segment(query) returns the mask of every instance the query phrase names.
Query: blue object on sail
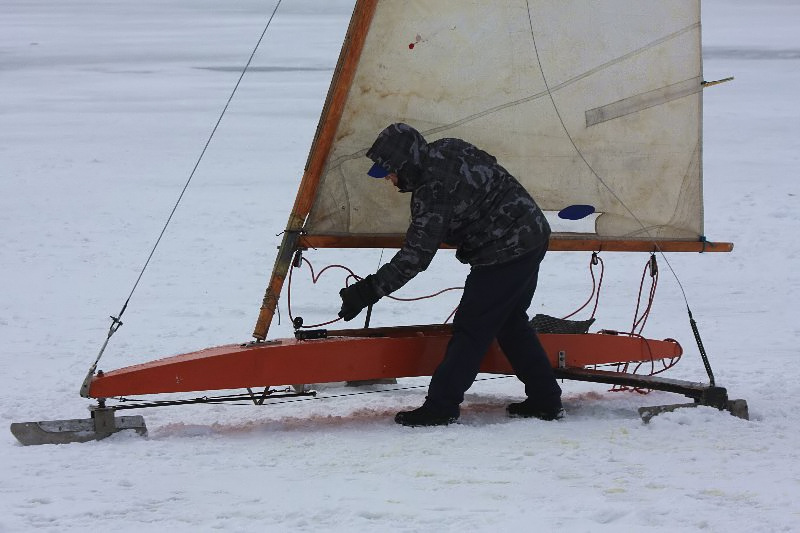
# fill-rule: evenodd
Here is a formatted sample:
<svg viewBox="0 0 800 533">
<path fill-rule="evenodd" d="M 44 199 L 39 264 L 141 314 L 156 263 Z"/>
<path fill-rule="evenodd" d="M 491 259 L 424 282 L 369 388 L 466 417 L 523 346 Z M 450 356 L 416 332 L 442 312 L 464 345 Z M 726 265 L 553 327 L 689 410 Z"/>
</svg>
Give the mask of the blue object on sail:
<svg viewBox="0 0 800 533">
<path fill-rule="evenodd" d="M 571 220 L 580 220 L 596 212 L 594 206 L 579 204 L 575 204 L 567 207 L 558 212 L 558 217 L 562 219 Z"/>
</svg>

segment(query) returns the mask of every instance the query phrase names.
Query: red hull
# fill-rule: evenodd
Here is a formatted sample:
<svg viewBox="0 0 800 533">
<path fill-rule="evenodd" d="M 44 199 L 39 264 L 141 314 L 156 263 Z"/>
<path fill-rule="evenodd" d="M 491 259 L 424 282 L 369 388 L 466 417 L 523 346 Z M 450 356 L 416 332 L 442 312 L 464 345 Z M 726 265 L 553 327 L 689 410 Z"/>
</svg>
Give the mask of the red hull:
<svg viewBox="0 0 800 533">
<path fill-rule="evenodd" d="M 233 389 L 293 384 L 367 380 L 431 375 L 443 356 L 450 334 L 448 327 L 423 326 L 364 330 L 332 331 L 328 334 L 348 335 L 312 340 L 287 339 L 244 345 L 227 345 L 161 359 L 96 375 L 91 382 L 89 396 L 97 398 L 164 393 Z M 554 367 L 559 367 L 559 353 L 563 353 L 562 366 L 578 368 L 602 364 L 657 360 L 678 357 L 682 352 L 680 345 L 672 340 L 660 341 L 628 336 L 597 333 L 593 334 L 539 334 Z M 481 368 L 483 373 L 514 373 L 495 342 L 490 348 Z"/>
</svg>

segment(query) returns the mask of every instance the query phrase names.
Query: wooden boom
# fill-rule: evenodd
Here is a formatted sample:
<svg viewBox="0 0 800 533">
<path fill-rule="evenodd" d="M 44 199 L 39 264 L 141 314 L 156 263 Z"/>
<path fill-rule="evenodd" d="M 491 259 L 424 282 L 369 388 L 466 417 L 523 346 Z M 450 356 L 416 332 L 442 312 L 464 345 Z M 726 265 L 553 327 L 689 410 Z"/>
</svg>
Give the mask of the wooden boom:
<svg viewBox="0 0 800 533">
<path fill-rule="evenodd" d="M 550 238 L 549 251 L 645 252 L 732 252 L 734 243 L 690 240 L 675 240 L 663 241 L 627 239 L 602 239 L 594 237 L 571 237 L 555 236 Z M 310 248 L 401 248 L 404 242 L 404 237 L 397 235 L 371 235 L 367 236 L 323 235 L 301 235 L 298 242 L 301 247 Z"/>
</svg>

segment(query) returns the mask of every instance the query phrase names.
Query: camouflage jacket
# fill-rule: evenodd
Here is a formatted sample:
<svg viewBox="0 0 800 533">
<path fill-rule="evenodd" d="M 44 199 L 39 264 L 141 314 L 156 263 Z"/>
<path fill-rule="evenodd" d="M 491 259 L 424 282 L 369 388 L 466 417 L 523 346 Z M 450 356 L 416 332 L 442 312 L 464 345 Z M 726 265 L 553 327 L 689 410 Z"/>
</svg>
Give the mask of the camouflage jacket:
<svg viewBox="0 0 800 533">
<path fill-rule="evenodd" d="M 442 243 L 457 247 L 457 259 L 476 268 L 505 263 L 535 250 L 546 244 L 550 234 L 550 227 L 542 212 L 530 195 L 516 179 L 497 162 L 496 158 L 465 141 L 453 138 L 442 139 L 428 144 L 419 132 L 406 124 L 394 124 L 383 130 L 366 156 L 398 176 L 398 186 L 402 192 L 411 192 L 411 220 L 402 249 L 386 264 L 381 267 L 373 278 L 378 297 L 389 294 L 400 288 L 418 273 L 426 269 Z"/>
</svg>

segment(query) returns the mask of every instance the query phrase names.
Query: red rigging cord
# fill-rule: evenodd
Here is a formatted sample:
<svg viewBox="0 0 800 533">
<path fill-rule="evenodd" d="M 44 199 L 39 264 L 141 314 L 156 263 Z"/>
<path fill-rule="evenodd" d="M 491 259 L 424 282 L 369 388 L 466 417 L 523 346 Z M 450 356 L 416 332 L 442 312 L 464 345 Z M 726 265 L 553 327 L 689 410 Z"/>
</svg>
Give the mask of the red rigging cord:
<svg viewBox="0 0 800 533">
<path fill-rule="evenodd" d="M 616 332 L 614 333 L 643 339 L 651 356 L 647 361 L 616 363 L 595 366 L 615 366 L 617 372 L 637 374 L 654 375 L 661 373 L 673 367 L 681 359 L 680 355 L 667 359 L 654 359 L 647 340 L 641 334 L 653 305 L 658 276 L 658 270 L 654 253 L 648 260 L 642 275 L 633 326 L 631 332 Z M 293 271 L 305 262 L 309 267 L 312 283 L 316 284 L 325 272 L 332 269 L 340 269 L 346 271 L 345 285 L 348 287 L 351 279 L 359 280 L 363 279 L 346 266 L 339 264 L 327 265 L 317 273 L 312 263 L 302 256 L 298 256 L 289 271 L 287 286 L 287 304 L 290 320 L 295 323 L 291 300 Z M 595 251 L 591 258 L 589 266 L 593 286 L 590 296 L 582 306 L 565 318 L 569 318 L 588 306 L 594 298 L 595 303 L 592 312 L 592 318 L 594 318 L 599 302 L 604 273 L 604 262 Z M 409 298 L 387 297 L 394 300 L 409 302 L 432 298 L 452 290 L 462 290 L 464 287 L 451 287 L 429 295 Z M 639 313 L 644 283 L 648 270 L 652 281 L 646 306 L 640 317 Z M 650 390 L 645 388 L 614 385 L 609 391 L 630 391 L 646 395 Z M 299 325 L 298 329 L 317 328 L 343 320 L 340 317 L 326 322 L 310 325 Z M 443 323 L 447 324 L 457 311 L 457 306 Z M 595 276 L 594 269 L 595 265 L 600 265 L 599 279 Z M 649 363 L 649 371 L 642 371 Z M 660 368 L 656 367 L 659 362 Z"/>
<path fill-rule="evenodd" d="M 586 302 L 576 310 L 568 315 L 561 318 L 563 319 L 567 319 L 575 315 L 589 305 L 594 298 L 595 302 L 590 319 L 594 319 L 599 302 L 599 300 L 604 274 L 604 264 L 602 258 L 600 258 L 597 252 L 593 252 L 590 261 L 589 268 L 592 280 L 592 291 Z M 595 279 L 594 266 L 600 264 L 600 269 L 599 282 Z"/>
<path fill-rule="evenodd" d="M 654 253 L 648 260 L 643 272 L 640 284 L 633 324 L 629 335 L 640 336 L 652 309 L 658 280 L 658 269 Z M 345 286 L 349 286 L 351 279 L 359 281 L 363 278 L 354 273 L 349 267 L 339 264 L 327 265 L 317 273 L 312 263 L 304 257 L 299 256 L 299 261 L 296 260 L 289 272 L 287 291 L 287 304 L 290 320 L 294 323 L 291 299 L 293 271 L 305 262 L 310 270 L 312 283 L 316 284 L 324 273 L 331 269 L 340 269 L 346 271 Z M 594 304 L 590 318 L 594 319 L 598 307 L 605 269 L 603 261 L 595 251 L 590 258 L 589 267 L 592 283 L 591 293 L 586 302 L 573 312 L 563 317 L 563 319 L 568 319 L 584 309 L 594 300 Z M 463 290 L 463 287 L 450 287 L 431 294 L 418 297 L 404 298 L 388 296 L 389 299 L 406 302 L 418 301 L 435 297 L 453 290 Z M 641 316 L 639 316 L 644 280 L 649 268 L 652 282 L 649 292 L 648 302 Z M 322 327 L 342 320 L 340 317 L 332 320 L 321 323 L 309 325 L 300 325 L 299 327 L 305 329 Z M 443 323 L 448 323 L 458 310 L 457 306 L 448 316 Z M 600 265 L 599 277 L 595 275 L 594 267 Z"/>
<path fill-rule="evenodd" d="M 310 270 L 312 283 L 316 284 L 324 272 L 330 269 L 340 269 L 349 273 L 345 279 L 345 286 L 349 286 L 350 279 L 361 281 L 363 278 L 354 273 L 351 269 L 343 265 L 337 264 L 327 265 L 316 274 L 312 263 L 304 257 L 300 257 L 300 265 L 305 262 Z M 453 290 L 463 290 L 463 287 L 452 287 L 444 289 L 432 294 L 418 297 L 406 298 L 387 296 L 387 298 L 397 301 L 409 302 L 422 300 L 432 298 Z M 293 272 L 295 268 L 299 268 L 299 265 L 293 264 L 289 272 L 287 287 L 287 306 L 290 319 L 293 323 L 295 322 L 292 310 L 291 299 L 291 292 Z M 331 324 L 342 320 L 342 318 L 337 318 L 326 322 L 310 325 L 301 325 L 300 327 L 304 329 L 311 328 L 316 328 Z M 446 324 L 455 313 L 455 309 L 444 322 Z"/>
<path fill-rule="evenodd" d="M 649 341 L 640 334 L 624 332 L 614 332 L 620 335 L 626 335 L 639 338 L 643 340 L 647 349 L 650 354 L 650 358 L 644 361 L 617 363 L 612 363 L 601 365 L 595 365 L 594 368 L 604 367 L 614 367 L 615 372 L 653 376 L 659 374 L 668 370 L 675 366 L 681 359 L 682 355 L 678 355 L 670 358 L 655 359 L 652 354 Z M 608 391 L 615 392 L 629 391 L 641 394 L 649 394 L 652 389 L 622 385 L 613 385 Z M 649 365 L 649 371 L 641 369 Z M 655 365 L 660 362 L 660 369 Z M 671 341 L 678 343 L 673 339 L 665 339 Z"/>
<path fill-rule="evenodd" d="M 631 330 L 631 334 L 641 334 L 652 309 L 653 304 L 658 281 L 658 268 L 655 254 L 651 254 L 649 259 L 643 270 L 638 293 L 637 302 L 633 323 Z M 640 317 L 639 310 L 641 306 L 641 302 L 644 282 L 649 269 L 651 282 L 647 304 Z"/>
<path fill-rule="evenodd" d="M 658 281 L 658 269 L 655 254 L 651 254 L 644 268 L 640 282 L 633 322 L 630 332 L 614 332 L 615 334 L 626 335 L 643 339 L 649 352 L 651 350 L 647 341 L 641 334 L 652 309 Z M 608 365 L 595 365 L 597 366 L 612 366 L 619 372 L 648 375 L 655 375 L 663 372 L 675 366 L 682 356 L 678 356 L 667 359 L 655 359 L 651 356 L 648 360 L 634 363 L 612 363 Z M 594 305 L 591 318 L 595 317 L 599 301 L 604 274 L 604 264 L 598 253 L 594 251 L 590 261 L 589 268 L 592 279 L 592 291 L 585 303 L 575 311 L 562 319 L 568 319 L 584 309 L 594 300 Z M 647 303 L 640 316 L 639 312 L 642 307 L 642 296 L 645 279 L 649 270 L 651 280 L 651 284 L 648 294 Z M 646 395 L 651 390 L 643 388 L 615 385 L 609 390 L 614 391 L 631 391 Z M 594 267 L 600 264 L 600 271 L 599 278 L 595 276 Z M 656 364 L 660 362 L 660 368 L 657 368 Z M 649 371 L 646 369 L 649 363 Z"/>
<path fill-rule="evenodd" d="M 658 280 L 658 269 L 655 254 L 651 254 L 644 268 L 640 282 L 635 313 L 633 323 L 629 335 L 641 335 L 653 306 Z M 589 305 L 594 299 L 594 304 L 590 318 L 595 318 L 596 313 L 599 303 L 600 296 L 604 275 L 604 262 L 599 256 L 597 252 L 593 252 L 591 257 L 589 268 L 592 281 L 592 290 L 586 302 L 576 310 L 561 318 L 565 320 L 571 318 Z M 651 285 L 649 291 L 647 303 L 640 317 L 639 312 L 642 306 L 642 295 L 645 279 L 649 269 L 651 280 Z M 594 267 L 600 264 L 600 271 L 599 278 L 595 276 Z"/>
<path fill-rule="evenodd" d="M 308 264 L 311 271 L 311 275 L 312 283 L 316 284 L 320 277 L 326 270 L 336 268 L 346 270 L 349 274 L 346 280 L 348 280 L 352 277 L 358 278 L 350 269 L 342 265 L 335 264 L 327 266 L 320 271 L 319 274 L 315 274 L 313 266 L 307 259 L 301 257 L 301 265 L 303 261 Z M 291 300 L 293 271 L 298 267 L 293 264 L 289 270 L 289 275 L 287 285 L 287 305 L 290 322 L 295 323 L 295 317 L 293 316 Z M 315 328 L 331 324 L 340 321 L 341 317 L 336 319 L 322 323 L 305 326 L 305 325 L 299 326 L 303 328 Z"/>
<path fill-rule="evenodd" d="M 444 324 L 446 324 L 453 318 L 456 313 L 458 309 L 458 307 L 457 305 L 446 319 L 445 318 Z"/>
</svg>

